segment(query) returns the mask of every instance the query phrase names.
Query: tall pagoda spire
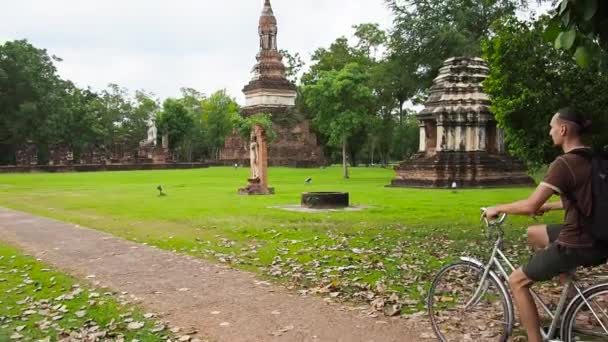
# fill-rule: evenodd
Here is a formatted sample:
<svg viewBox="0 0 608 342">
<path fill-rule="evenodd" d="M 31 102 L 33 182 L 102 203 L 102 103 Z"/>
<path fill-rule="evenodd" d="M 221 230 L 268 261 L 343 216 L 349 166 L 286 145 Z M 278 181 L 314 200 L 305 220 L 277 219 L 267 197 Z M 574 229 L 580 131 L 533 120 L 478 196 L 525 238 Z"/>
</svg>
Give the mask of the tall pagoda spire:
<svg viewBox="0 0 608 342">
<path fill-rule="evenodd" d="M 245 107 L 266 105 L 271 106 L 291 107 L 295 105 L 296 91 L 296 86 L 286 78 L 286 68 L 283 62 L 283 58 L 278 49 L 277 40 L 278 28 L 276 19 L 271 5 L 270 0 L 265 0 L 259 22 L 258 30 L 259 38 L 259 51 L 256 56 L 257 62 L 253 68 L 253 77 L 250 83 L 245 86 L 243 90 L 245 94 L 247 105 Z"/>
<path fill-rule="evenodd" d="M 299 115 L 294 115 L 297 111 L 295 104 L 297 96 L 297 87 L 286 78 L 285 67 L 277 46 L 277 21 L 270 0 L 264 0 L 258 26 L 259 42 L 259 50 L 256 56 L 257 62 L 253 69 L 253 79 L 242 89 L 245 96 L 245 105 L 241 107 L 240 113 L 244 118 L 261 113 L 272 115 L 273 126 L 277 133 L 277 138 L 268 147 L 268 165 L 281 166 L 310 167 L 325 165 L 323 149 L 318 145 L 316 135 L 310 128 L 310 121 Z M 251 143 L 241 138 L 239 134 L 234 134 L 226 139 L 225 145 L 220 154 L 220 160 L 229 164 L 249 162 Z"/>
<path fill-rule="evenodd" d="M 277 21 L 271 6 L 270 0 L 265 0 L 262 12 L 259 21 L 258 31 L 260 39 L 259 53 L 256 55 L 257 63 L 253 68 L 254 76 L 254 80 L 267 78 L 272 79 L 285 79 L 285 67 L 282 61 L 282 57 L 278 51 L 277 42 L 277 34 L 278 32 Z"/>
<path fill-rule="evenodd" d="M 260 51 L 269 50 L 277 50 L 277 41 L 276 39 L 278 31 L 276 18 L 274 15 L 270 1 L 271 0 L 265 0 L 264 6 L 260 17 L 259 24 L 260 46 Z"/>
</svg>

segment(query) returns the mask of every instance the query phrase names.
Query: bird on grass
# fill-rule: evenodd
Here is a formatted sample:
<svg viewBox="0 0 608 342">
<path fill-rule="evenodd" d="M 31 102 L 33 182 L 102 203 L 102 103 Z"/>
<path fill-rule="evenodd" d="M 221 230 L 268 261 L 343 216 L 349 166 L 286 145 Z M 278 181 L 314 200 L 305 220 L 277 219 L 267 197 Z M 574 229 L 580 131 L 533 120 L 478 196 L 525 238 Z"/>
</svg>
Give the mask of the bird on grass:
<svg viewBox="0 0 608 342">
<path fill-rule="evenodd" d="M 159 196 L 168 196 L 163 192 L 163 188 L 162 185 L 158 185 L 157 188 L 157 189 L 159 192 Z"/>
<path fill-rule="evenodd" d="M 305 179 L 305 184 L 310 185 L 312 181 L 312 179 L 313 178 L 309 177 Z"/>
</svg>

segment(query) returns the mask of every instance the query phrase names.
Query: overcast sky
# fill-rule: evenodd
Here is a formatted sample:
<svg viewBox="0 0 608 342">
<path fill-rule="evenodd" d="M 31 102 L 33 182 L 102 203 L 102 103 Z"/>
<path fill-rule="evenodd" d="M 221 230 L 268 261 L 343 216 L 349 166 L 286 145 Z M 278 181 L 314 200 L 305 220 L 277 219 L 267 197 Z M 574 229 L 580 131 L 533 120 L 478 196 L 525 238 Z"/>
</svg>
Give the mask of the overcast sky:
<svg viewBox="0 0 608 342">
<path fill-rule="evenodd" d="M 27 0 L 3 2 L 0 14 L 0 42 L 16 39 L 28 39 L 32 44 L 64 59 L 58 66 L 60 74 L 83 87 L 90 86 L 96 90 L 104 89 L 108 83 L 116 83 L 131 90 L 144 89 L 162 98 L 178 95 L 180 87 L 191 87 L 208 94 L 223 87 L 241 103 L 245 102 L 240 90 L 249 81 L 258 48 L 257 24 L 262 7 L 263 0 L 114 0 L 94 1 L 60 0 Z M 279 48 L 300 53 L 306 60 L 316 48 L 328 45 L 340 35 L 352 36 L 352 25 L 365 22 L 378 22 L 384 28 L 389 27 L 392 19 L 382 0 L 271 0 L 279 25 Z"/>
</svg>

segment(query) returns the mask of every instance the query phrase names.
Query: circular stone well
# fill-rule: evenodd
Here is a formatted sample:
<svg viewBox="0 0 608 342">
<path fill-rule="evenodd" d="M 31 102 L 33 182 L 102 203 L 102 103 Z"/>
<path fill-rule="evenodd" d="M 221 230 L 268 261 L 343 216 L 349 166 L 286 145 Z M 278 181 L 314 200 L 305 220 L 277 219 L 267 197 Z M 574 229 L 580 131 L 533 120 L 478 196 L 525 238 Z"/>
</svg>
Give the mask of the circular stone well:
<svg viewBox="0 0 608 342">
<path fill-rule="evenodd" d="M 349 206 L 349 193 L 343 192 L 310 192 L 306 193 L 303 193 L 301 197 L 301 206 L 306 208 L 319 209 L 345 208 Z"/>
</svg>

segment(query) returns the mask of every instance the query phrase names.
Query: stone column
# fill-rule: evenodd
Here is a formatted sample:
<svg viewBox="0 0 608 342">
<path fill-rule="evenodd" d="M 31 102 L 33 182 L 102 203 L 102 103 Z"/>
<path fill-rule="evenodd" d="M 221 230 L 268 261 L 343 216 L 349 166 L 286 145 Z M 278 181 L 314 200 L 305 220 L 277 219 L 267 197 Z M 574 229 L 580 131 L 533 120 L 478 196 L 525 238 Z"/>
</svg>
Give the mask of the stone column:
<svg viewBox="0 0 608 342">
<path fill-rule="evenodd" d="M 455 150 L 458 151 L 462 151 L 464 147 L 463 128 L 460 123 L 456 128 L 455 133 L 455 141 L 456 139 L 455 146 Z"/>
<path fill-rule="evenodd" d="M 448 141 L 448 150 L 450 151 L 454 151 L 457 149 L 456 130 L 456 126 L 454 126 L 454 122 L 450 124 L 448 132 L 449 132 Z"/>
<path fill-rule="evenodd" d="M 497 127 L 496 130 L 496 149 L 497 153 L 502 154 L 506 153 L 505 152 L 504 136 L 504 132 L 501 128 Z"/>
<path fill-rule="evenodd" d="M 255 125 L 252 129 L 252 140 L 255 140 L 257 151 L 256 155 L 252 153 L 251 158 L 257 157 L 257 161 L 255 161 L 257 169 L 254 173 L 253 166 L 254 161 L 252 159 L 252 176 L 257 172 L 256 177 L 249 178 L 249 185 L 245 188 L 239 189 L 239 194 L 244 195 L 267 195 L 274 194 L 274 189 L 268 187 L 268 148 L 265 131 L 260 125 Z"/>
<path fill-rule="evenodd" d="M 487 149 L 486 142 L 487 138 L 485 122 L 480 122 L 480 126 L 478 128 L 478 150 L 481 151 L 486 151 Z"/>
<path fill-rule="evenodd" d="M 426 138 L 427 140 L 425 124 L 424 122 L 421 122 L 419 128 L 420 133 L 419 134 L 419 152 L 425 152 L 427 148 L 426 145 Z"/>
<path fill-rule="evenodd" d="M 443 116 L 439 115 L 436 122 L 437 126 L 436 149 L 437 152 L 444 151 L 447 146 L 446 145 L 447 143 L 446 138 L 446 129 L 445 131 Z"/>
<path fill-rule="evenodd" d="M 164 134 L 162 137 L 162 148 L 164 149 L 168 149 L 169 147 L 169 138 L 168 134 Z"/>
<path fill-rule="evenodd" d="M 268 148 L 265 133 L 262 127 L 257 124 L 254 128 L 255 135 L 259 145 L 259 154 L 258 158 L 259 172 L 260 183 L 263 189 L 267 190 L 268 184 Z"/>
</svg>

